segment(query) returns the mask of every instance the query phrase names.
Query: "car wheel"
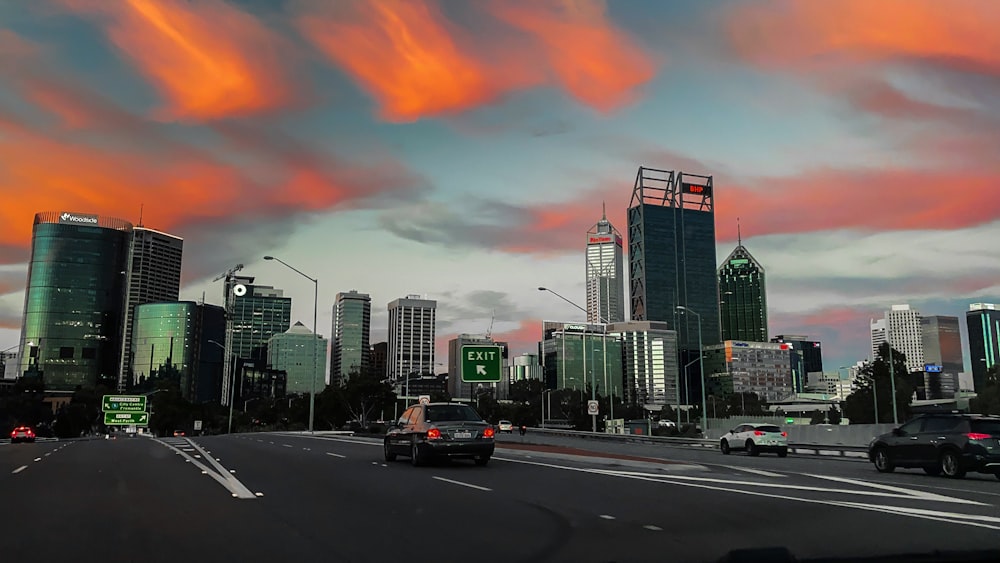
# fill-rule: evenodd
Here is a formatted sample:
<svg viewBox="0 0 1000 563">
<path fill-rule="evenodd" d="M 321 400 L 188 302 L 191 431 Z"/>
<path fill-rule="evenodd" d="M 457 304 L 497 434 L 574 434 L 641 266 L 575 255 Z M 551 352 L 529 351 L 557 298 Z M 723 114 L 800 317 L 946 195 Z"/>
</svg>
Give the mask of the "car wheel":
<svg viewBox="0 0 1000 563">
<path fill-rule="evenodd" d="M 895 467 L 891 460 L 887 449 L 883 447 L 879 447 L 874 451 L 873 458 L 873 462 L 878 472 L 887 473 L 892 472 L 895 468 Z"/>
<path fill-rule="evenodd" d="M 953 451 L 946 451 L 941 455 L 940 462 L 940 467 L 941 471 L 946 477 L 953 478 L 963 478 L 967 472 L 961 468 L 959 456 Z"/>
<path fill-rule="evenodd" d="M 787 457 L 788 453 L 788 451 L 787 446 L 786 448 L 782 448 L 778 450 L 777 455 L 782 458 Z"/>
<path fill-rule="evenodd" d="M 384 459 L 388 462 L 392 462 L 396 460 L 397 456 L 395 453 L 391 452 L 390 447 L 388 440 L 384 440 Z"/>
<path fill-rule="evenodd" d="M 474 463 L 478 466 L 486 466 L 490 460 L 490 456 L 486 455 L 481 455 L 474 458 Z"/>
<path fill-rule="evenodd" d="M 747 451 L 750 456 L 759 456 L 759 450 L 753 440 L 748 439 L 746 442 L 745 447 Z"/>
<path fill-rule="evenodd" d="M 941 474 L 941 468 L 938 466 L 926 466 L 922 468 L 924 472 L 928 475 L 933 476 L 937 476 Z"/>
<path fill-rule="evenodd" d="M 411 445 L 411 464 L 416 467 L 424 465 L 425 461 L 424 456 L 420 450 L 418 442 L 414 439 Z"/>
<path fill-rule="evenodd" d="M 731 450 L 727 440 L 723 439 L 720 444 L 720 450 L 723 455 L 727 455 L 729 454 Z"/>
</svg>

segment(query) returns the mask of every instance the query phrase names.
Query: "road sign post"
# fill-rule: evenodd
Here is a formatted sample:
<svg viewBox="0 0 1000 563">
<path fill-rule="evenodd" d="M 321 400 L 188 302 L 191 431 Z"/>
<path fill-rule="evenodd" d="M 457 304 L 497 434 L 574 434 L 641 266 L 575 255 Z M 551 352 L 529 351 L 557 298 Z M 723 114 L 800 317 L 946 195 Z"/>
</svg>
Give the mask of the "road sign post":
<svg viewBox="0 0 1000 563">
<path fill-rule="evenodd" d="M 502 369 L 502 347 L 493 345 L 467 345 L 462 347 L 462 356 L 461 369 L 462 381 L 468 383 L 495 383 L 501 381 Z"/>
<path fill-rule="evenodd" d="M 592 417 L 592 427 L 594 432 L 596 432 L 597 426 L 596 422 L 596 418 L 599 413 L 599 402 L 596 400 L 587 400 L 587 410 L 588 414 Z"/>
<path fill-rule="evenodd" d="M 104 425 L 133 425 L 144 426 L 148 425 L 149 418 L 149 414 L 145 412 L 106 412 L 104 415 Z"/>
</svg>

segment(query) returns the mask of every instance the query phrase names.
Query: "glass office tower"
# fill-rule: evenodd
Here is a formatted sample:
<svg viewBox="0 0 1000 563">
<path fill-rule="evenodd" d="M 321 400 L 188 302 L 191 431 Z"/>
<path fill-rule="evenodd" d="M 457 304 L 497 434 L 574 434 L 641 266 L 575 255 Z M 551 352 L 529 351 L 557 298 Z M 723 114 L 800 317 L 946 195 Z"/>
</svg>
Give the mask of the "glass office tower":
<svg viewBox="0 0 1000 563">
<path fill-rule="evenodd" d="M 18 371 L 22 376 L 41 376 L 48 391 L 73 391 L 77 386 L 92 387 L 99 383 L 113 386 L 117 384 L 125 293 L 126 266 L 132 223 L 116 218 L 67 212 L 44 212 L 35 215 L 21 335 L 21 354 Z"/>
<path fill-rule="evenodd" d="M 371 298 L 368 294 L 351 291 L 337 293 L 333 310 L 333 321 L 330 382 L 333 386 L 345 383 L 352 374 L 367 374 L 370 370 L 370 351 Z"/>
<path fill-rule="evenodd" d="M 543 340 L 540 346 L 545 384 L 547 389 L 569 389 L 585 391 L 592 385 L 598 394 L 605 396 L 611 395 L 625 399 L 623 376 L 623 356 L 622 343 L 619 335 L 609 333 L 606 325 L 569 323 L 545 321 L 543 325 Z"/>
<path fill-rule="evenodd" d="M 768 338 L 768 325 L 765 270 L 740 242 L 718 270 L 721 331 L 722 340 L 736 340 L 758 342 L 766 342 Z"/>
<path fill-rule="evenodd" d="M 986 376 L 988 371 L 1000 363 L 1000 311 L 994 303 L 975 303 L 970 305 L 966 315 L 966 321 L 968 330 L 971 366 L 973 377 L 974 390 L 978 393 L 982 393 L 985 388 L 987 381 Z"/>
</svg>

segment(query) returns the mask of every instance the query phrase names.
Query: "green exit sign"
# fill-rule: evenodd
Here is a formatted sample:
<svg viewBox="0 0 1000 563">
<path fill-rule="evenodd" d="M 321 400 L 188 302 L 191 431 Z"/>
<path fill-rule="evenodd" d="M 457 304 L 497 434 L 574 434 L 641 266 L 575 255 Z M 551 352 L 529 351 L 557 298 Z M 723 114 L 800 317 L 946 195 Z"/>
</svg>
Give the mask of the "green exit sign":
<svg viewBox="0 0 1000 563">
<path fill-rule="evenodd" d="M 102 402 L 102 412 L 143 412 L 147 410 L 147 397 L 143 395 L 104 395 Z"/>
<path fill-rule="evenodd" d="M 104 421 L 105 425 L 135 425 L 144 426 L 148 425 L 149 419 L 149 414 L 145 412 L 138 413 L 110 412 L 104 413 Z"/>
<path fill-rule="evenodd" d="M 502 373 L 502 347 L 491 345 L 466 345 L 461 348 L 462 359 L 461 366 L 462 382 L 500 382 Z"/>
</svg>

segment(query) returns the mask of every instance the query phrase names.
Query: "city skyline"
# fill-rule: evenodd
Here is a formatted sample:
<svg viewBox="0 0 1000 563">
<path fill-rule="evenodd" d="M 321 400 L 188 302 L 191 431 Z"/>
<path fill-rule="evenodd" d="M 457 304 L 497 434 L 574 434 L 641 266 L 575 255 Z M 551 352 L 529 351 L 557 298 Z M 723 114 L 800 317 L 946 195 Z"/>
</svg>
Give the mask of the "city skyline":
<svg viewBox="0 0 1000 563">
<path fill-rule="evenodd" d="M 0 349 L 18 343 L 33 214 L 62 210 L 107 215 L 142 223 L 186 239 L 181 299 L 219 303 L 213 278 L 234 264 L 294 298 L 292 320 L 311 325 L 312 287 L 293 273 L 262 268 L 262 255 L 273 254 L 320 279 L 320 326 L 330 326 L 334 294 L 354 287 L 373 295 L 372 342 L 385 340 L 387 301 L 415 290 L 439 302 L 436 353 L 442 358 L 448 337 L 485 331 L 495 310 L 495 337 L 510 342 L 513 354 L 534 350 L 543 318 L 584 319 L 572 307 L 536 289 L 540 284 L 585 305 L 579 239 L 606 200 L 610 222 L 622 227 L 637 165 L 712 175 L 716 186 L 717 263 L 733 246 L 740 216 L 747 246 L 768 270 L 770 332 L 807 334 L 823 343 L 831 365 L 846 365 L 868 355 L 867 321 L 894 303 L 909 303 L 926 315 L 962 316 L 970 303 L 1000 301 L 999 193 L 995 138 L 1000 110 L 992 93 L 1000 61 L 989 40 L 988 16 L 971 22 L 934 2 L 912 2 L 912 20 L 898 22 L 892 6 L 851 0 L 847 9 L 770 0 L 762 8 L 745 3 L 580 3 L 577 12 L 557 3 L 406 3 L 378 13 L 359 4 L 337 17 L 320 3 L 289 3 L 280 7 L 210 1 L 164 7 L 159 28 L 139 8 L 97 3 L 5 3 L 0 48 L 15 61 L 0 89 L 0 159 L 11 164 L 0 173 L 0 189 L 15 194 L 0 211 Z M 386 19 L 392 9 L 424 49 L 410 59 L 397 49 Z M 439 61 L 445 73 L 428 81 L 406 63 L 423 57 Z M 338 45 L 329 38 L 347 30 L 360 42 Z M 940 184 L 963 185 L 942 204 Z M 915 42 L 917 28 L 942 40 Z M 200 54 L 212 54 L 218 66 L 200 66 Z"/>
</svg>

